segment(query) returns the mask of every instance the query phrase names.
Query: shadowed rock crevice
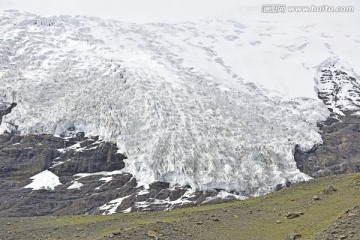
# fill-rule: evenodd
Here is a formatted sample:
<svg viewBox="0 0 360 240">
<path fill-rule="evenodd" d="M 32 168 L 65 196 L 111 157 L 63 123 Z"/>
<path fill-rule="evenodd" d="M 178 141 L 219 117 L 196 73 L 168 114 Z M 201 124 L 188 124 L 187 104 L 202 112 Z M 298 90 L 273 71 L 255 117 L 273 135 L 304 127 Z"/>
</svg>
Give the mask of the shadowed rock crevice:
<svg viewBox="0 0 360 240">
<path fill-rule="evenodd" d="M 7 104 L 0 105 L 0 124 L 1 126 L 3 116 L 7 115 L 7 114 L 11 113 L 12 109 L 17 106 L 17 103 L 11 103 L 10 106 L 6 105 Z"/>
</svg>

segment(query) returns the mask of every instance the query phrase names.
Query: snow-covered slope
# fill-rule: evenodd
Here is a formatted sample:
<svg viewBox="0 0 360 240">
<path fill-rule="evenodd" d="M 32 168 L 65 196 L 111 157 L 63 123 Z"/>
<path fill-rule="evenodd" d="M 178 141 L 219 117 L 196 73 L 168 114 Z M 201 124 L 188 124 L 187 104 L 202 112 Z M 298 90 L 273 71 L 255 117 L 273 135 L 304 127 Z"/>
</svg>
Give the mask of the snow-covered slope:
<svg viewBox="0 0 360 240">
<path fill-rule="evenodd" d="M 335 117 L 338 115 L 343 116 L 347 113 L 359 115 L 360 105 L 360 85 L 359 78 L 354 70 L 348 67 L 343 63 L 338 61 L 338 59 L 331 59 L 326 60 L 319 66 L 316 80 L 317 82 L 317 90 L 319 96 L 333 113 Z"/>
<path fill-rule="evenodd" d="M 12 11 L 3 11 L 0 17 L 0 97 L 2 101 L 11 101 L 14 96 L 19 105 L 4 120 L 0 130 L 9 130 L 15 123 L 22 134 L 33 133 L 69 134 L 83 130 L 87 135 L 99 135 L 103 140 L 116 142 L 123 153 L 127 155 L 126 170 L 134 175 L 139 182 L 146 185 L 154 181 L 168 181 L 172 184 L 189 185 L 197 189 L 220 189 L 231 190 L 248 195 L 259 195 L 273 190 L 277 184 L 308 179 L 296 168 L 293 153 L 296 144 L 305 151 L 322 142 L 316 126 L 317 121 L 324 120 L 330 115 L 326 107 L 316 96 L 314 79 L 319 63 L 336 54 L 347 57 L 347 51 L 340 47 L 332 36 L 319 31 L 323 26 L 311 25 L 299 27 L 280 26 L 272 22 L 253 22 L 245 23 L 225 18 L 206 20 L 198 23 L 137 25 L 91 18 L 66 16 L 46 18 Z M 346 39 L 349 47 L 358 46 L 360 39 L 358 35 Z M 339 27 L 340 35 L 345 34 L 348 29 Z"/>
</svg>

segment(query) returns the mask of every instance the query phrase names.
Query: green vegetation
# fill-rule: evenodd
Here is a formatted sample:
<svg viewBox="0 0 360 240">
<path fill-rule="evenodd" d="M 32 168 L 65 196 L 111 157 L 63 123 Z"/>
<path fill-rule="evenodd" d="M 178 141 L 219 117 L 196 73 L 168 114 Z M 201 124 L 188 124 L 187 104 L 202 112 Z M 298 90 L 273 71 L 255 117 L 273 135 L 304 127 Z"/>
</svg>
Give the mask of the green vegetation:
<svg viewBox="0 0 360 240">
<path fill-rule="evenodd" d="M 336 220 L 346 212 L 360 205 L 360 174 L 350 174 L 323 178 L 296 185 L 262 197 L 224 204 L 212 205 L 181 209 L 167 212 L 152 212 L 120 214 L 108 216 L 74 216 L 14 218 L 0 218 L 0 239 L 137 239 L 156 239 L 146 235 L 150 230 L 155 228 L 160 229 L 160 239 L 247 239 L 289 239 L 291 234 L 301 234 L 301 239 L 313 239 L 319 233 L 326 229 Z M 301 212 L 305 214 L 292 219 L 287 219 L 286 215 L 290 212 Z M 337 191 L 332 190 L 329 186 L 333 186 Z"/>
</svg>

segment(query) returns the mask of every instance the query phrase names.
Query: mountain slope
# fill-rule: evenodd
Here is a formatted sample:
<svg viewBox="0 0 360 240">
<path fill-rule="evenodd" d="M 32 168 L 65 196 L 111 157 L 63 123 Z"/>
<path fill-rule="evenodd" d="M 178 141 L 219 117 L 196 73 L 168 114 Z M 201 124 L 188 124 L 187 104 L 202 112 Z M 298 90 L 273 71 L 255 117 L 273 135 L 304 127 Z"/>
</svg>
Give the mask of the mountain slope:
<svg viewBox="0 0 360 240">
<path fill-rule="evenodd" d="M 27 239 L 31 238 L 40 239 L 49 238 L 76 239 L 155 239 L 154 230 L 159 231 L 160 239 L 225 239 L 252 239 L 256 240 L 265 239 L 273 240 L 284 239 L 289 239 L 295 235 L 301 235 L 301 239 L 341 239 L 341 236 L 346 235 L 346 239 L 357 240 L 360 235 L 359 222 L 355 207 L 360 204 L 359 193 L 359 175 L 342 175 L 322 178 L 299 184 L 265 196 L 232 203 L 196 207 L 163 212 L 137 213 L 118 214 L 110 216 L 54 216 L 19 218 L 0 218 L 0 234 L 4 240 L 17 239 Z M 290 213 L 303 212 L 301 216 L 291 219 L 285 217 Z M 326 191 L 330 186 L 334 187 L 337 191 Z M 317 200 L 313 200 L 314 196 L 318 196 Z"/>
<path fill-rule="evenodd" d="M 317 89 L 319 98 L 323 100 L 328 107 L 334 117 L 339 116 L 343 116 L 352 114 L 355 115 L 359 115 L 360 103 L 360 84 L 358 80 L 359 78 L 354 70 L 344 66 L 336 59 L 328 59 L 320 65 L 318 70 L 317 85 Z"/>
<path fill-rule="evenodd" d="M 1 15 L 1 32 L 0 93 L 4 102 L 10 102 L 15 97 L 18 104 L 11 114 L 5 116 L 0 131 L 9 131 L 16 125 L 20 134 L 45 133 L 61 136 L 71 136 L 78 132 L 85 132 L 87 136 L 99 135 L 102 140 L 115 142 L 120 152 L 127 157 L 124 171 L 132 174 L 140 184 L 146 186 L 155 181 L 171 182 L 171 186 L 180 185 L 199 190 L 222 189 L 235 192 L 245 196 L 256 196 L 273 190 L 279 185 L 309 179 L 296 168 L 293 154 L 296 146 L 306 152 L 322 142 L 316 123 L 328 118 L 329 112 L 320 101 L 307 97 L 316 97 L 313 79 L 316 72 L 315 66 L 335 53 L 342 54 L 336 45 L 329 45 L 327 37 L 309 33 L 323 26 L 279 27 L 270 22 L 249 25 L 230 19 L 212 19 L 198 23 L 137 25 L 91 18 L 66 16 L 45 18 L 12 11 L 3 11 Z M 299 38 L 284 37 L 290 29 L 297 35 L 305 35 Z M 318 48 L 319 54 L 313 55 L 313 48 Z M 358 42 L 348 41 L 356 47 Z M 321 49 L 317 45 L 319 41 L 323 43 Z"/>
</svg>

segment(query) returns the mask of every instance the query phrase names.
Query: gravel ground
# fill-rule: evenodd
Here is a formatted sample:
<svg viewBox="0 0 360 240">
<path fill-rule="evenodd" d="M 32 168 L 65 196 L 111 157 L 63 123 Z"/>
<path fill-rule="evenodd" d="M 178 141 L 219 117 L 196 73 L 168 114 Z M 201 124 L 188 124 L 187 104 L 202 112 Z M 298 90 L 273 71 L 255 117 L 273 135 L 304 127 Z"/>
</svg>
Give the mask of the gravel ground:
<svg viewBox="0 0 360 240">
<path fill-rule="evenodd" d="M 327 229 L 316 237 L 316 239 L 321 240 L 346 239 L 359 240 L 360 238 L 360 207 L 358 206 L 352 210 L 342 216 L 337 220 Z"/>
</svg>

